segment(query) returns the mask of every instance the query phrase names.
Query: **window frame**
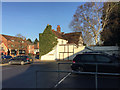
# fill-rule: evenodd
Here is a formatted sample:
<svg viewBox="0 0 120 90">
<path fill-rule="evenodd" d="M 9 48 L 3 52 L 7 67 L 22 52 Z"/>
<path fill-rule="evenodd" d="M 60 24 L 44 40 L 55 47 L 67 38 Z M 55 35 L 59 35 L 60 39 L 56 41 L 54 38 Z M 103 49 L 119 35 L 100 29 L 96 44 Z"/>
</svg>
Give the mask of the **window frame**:
<svg viewBox="0 0 120 90">
<path fill-rule="evenodd" d="M 109 56 L 98 54 L 95 55 L 95 56 L 97 63 L 108 63 L 112 61 L 112 57 L 111 59 Z M 101 61 L 99 60 L 98 62 L 97 55 L 100 56 L 105 57 L 109 59 L 109 61 Z"/>
<path fill-rule="evenodd" d="M 95 55 L 93 54 L 79 54 L 78 56 L 77 54 L 73 60 L 76 61 L 76 59 L 75 59 L 77 56 L 82 57 L 84 55 L 84 56 L 87 55 L 92 55 L 94 60 L 91 61 L 91 60 L 85 61 L 87 60 L 81 60 L 81 58 L 76 62 L 88 62 L 89 64 L 90 61 L 93 62 L 97 62 Z"/>
</svg>

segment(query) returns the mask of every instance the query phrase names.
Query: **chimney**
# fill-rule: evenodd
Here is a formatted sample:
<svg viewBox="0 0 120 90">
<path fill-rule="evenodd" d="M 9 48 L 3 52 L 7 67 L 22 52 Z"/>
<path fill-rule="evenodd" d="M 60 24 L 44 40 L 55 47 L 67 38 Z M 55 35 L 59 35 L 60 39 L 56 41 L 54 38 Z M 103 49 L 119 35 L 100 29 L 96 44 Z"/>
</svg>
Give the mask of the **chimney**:
<svg viewBox="0 0 120 90">
<path fill-rule="evenodd" d="M 57 32 L 61 33 L 61 29 L 60 25 L 57 25 Z"/>
</svg>

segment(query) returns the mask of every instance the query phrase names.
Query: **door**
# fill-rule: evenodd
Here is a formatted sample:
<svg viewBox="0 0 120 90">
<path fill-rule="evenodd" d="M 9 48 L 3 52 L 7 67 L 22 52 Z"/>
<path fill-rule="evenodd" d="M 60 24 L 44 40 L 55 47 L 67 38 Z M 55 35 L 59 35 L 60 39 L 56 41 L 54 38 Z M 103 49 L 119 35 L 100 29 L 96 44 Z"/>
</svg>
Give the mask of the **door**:
<svg viewBox="0 0 120 90">
<path fill-rule="evenodd" d="M 101 72 L 107 73 L 110 72 L 108 73 L 117 72 L 117 62 L 116 64 L 112 62 L 114 61 L 108 56 L 102 55 L 96 55 L 97 62 L 99 63 L 98 67 L 98 71 Z"/>
<path fill-rule="evenodd" d="M 85 55 L 81 55 L 80 58 L 80 62 L 83 63 L 87 63 L 82 65 L 84 66 L 84 67 L 86 71 L 95 72 L 96 70 L 96 66 L 95 62 L 96 64 L 95 55 L 91 54 L 83 54 Z"/>
</svg>

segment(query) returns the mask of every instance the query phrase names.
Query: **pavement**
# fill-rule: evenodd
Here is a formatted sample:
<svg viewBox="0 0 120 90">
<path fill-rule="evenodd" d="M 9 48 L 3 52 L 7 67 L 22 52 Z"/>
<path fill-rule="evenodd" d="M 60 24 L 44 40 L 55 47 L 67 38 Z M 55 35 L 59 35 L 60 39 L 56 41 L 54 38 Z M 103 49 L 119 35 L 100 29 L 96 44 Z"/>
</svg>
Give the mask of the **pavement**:
<svg viewBox="0 0 120 90">
<path fill-rule="evenodd" d="M 70 73 L 63 73 L 53 72 L 58 70 L 58 63 L 61 62 L 71 62 L 69 61 L 57 61 L 59 62 L 53 61 L 43 61 L 39 62 L 37 61 L 32 64 L 22 65 L 8 65 L 2 66 L 2 88 L 95 88 L 95 77 L 92 75 L 81 75 Z M 116 77 L 99 77 L 98 80 L 98 88 L 120 88 L 120 78 Z M 71 71 L 70 65 L 60 65 L 59 70 Z"/>
<path fill-rule="evenodd" d="M 0 66 L 5 66 L 10 64 L 6 63 L 4 64 L 0 64 Z"/>
</svg>

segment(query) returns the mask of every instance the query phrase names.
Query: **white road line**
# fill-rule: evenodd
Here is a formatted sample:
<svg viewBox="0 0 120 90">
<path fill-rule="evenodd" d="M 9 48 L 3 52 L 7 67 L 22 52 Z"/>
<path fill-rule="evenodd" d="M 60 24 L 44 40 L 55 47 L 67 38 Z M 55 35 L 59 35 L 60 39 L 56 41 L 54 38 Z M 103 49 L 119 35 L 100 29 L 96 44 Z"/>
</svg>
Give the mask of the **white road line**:
<svg viewBox="0 0 120 90">
<path fill-rule="evenodd" d="M 71 73 L 68 73 L 65 77 L 60 80 L 54 87 L 55 88 L 67 78 Z"/>
</svg>

